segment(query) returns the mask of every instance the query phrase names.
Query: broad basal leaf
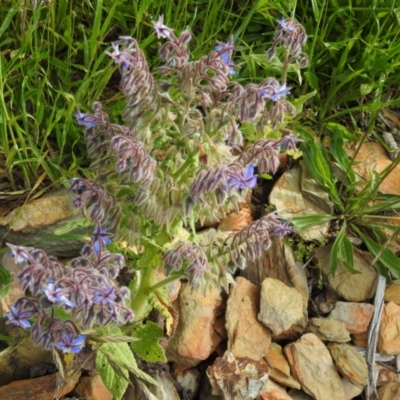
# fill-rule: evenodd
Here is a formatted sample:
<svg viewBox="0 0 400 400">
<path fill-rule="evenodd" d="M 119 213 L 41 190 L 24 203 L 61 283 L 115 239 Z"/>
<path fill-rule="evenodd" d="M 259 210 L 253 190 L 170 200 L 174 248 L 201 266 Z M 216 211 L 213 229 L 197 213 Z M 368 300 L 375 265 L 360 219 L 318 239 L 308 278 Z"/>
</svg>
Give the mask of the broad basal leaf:
<svg viewBox="0 0 400 400">
<path fill-rule="evenodd" d="M 135 330 L 132 335 L 140 340 L 131 343 L 131 346 L 134 351 L 142 360 L 150 362 L 165 362 L 167 361 L 162 347 L 160 346 L 159 341 L 163 336 L 163 331 L 161 327 L 155 323 L 151 321 L 147 321 L 146 324 L 138 326 L 136 330 Z"/>
<path fill-rule="evenodd" d="M 132 365 L 136 366 L 136 362 L 129 346 L 127 343 L 104 343 L 98 350 L 96 358 L 96 367 L 106 387 L 115 398 L 115 399 L 120 400 L 125 392 L 128 385 L 129 376 L 129 372 L 124 366 L 124 364 Z"/>
</svg>

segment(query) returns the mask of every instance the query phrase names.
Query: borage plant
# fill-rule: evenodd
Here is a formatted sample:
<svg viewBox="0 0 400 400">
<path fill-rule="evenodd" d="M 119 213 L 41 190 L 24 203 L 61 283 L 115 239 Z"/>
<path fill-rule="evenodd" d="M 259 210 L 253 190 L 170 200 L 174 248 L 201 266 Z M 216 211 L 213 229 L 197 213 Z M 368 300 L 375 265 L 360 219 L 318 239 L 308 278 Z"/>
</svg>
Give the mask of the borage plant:
<svg viewBox="0 0 400 400">
<path fill-rule="evenodd" d="M 189 43 L 192 35 L 187 29 L 178 36 L 164 24 L 162 16 L 154 25 L 156 36 L 166 42 L 158 49 L 162 64 L 154 75 L 150 72 L 145 56 L 135 39 L 125 36 L 112 44 L 113 52 L 106 53 L 117 63 L 122 76 L 121 87 L 126 98 L 123 125 L 112 123 L 100 103 L 94 103 L 94 114 L 76 111 L 77 122 L 85 127 L 85 138 L 95 180 L 75 178 L 68 189 L 74 194 L 73 205 L 86 208 L 86 213 L 96 226 L 91 246 L 85 246 L 80 256 L 68 269 L 38 250 L 10 246 L 18 258 L 29 262 L 19 278 L 24 287 L 29 287 L 35 299 L 19 299 L 9 315 L 9 322 L 27 327 L 30 319 L 34 320 L 32 332 L 35 343 L 76 353 L 83 346 L 85 330 L 97 325 L 137 322 L 123 328 L 123 332 L 135 335 L 142 329 L 138 323 L 155 307 L 170 320 L 165 286 L 173 280 L 187 278 L 191 286 L 206 289 L 208 284 L 221 285 L 227 289 L 235 269 L 245 267 L 246 261 L 259 258 L 270 245 L 270 236 L 282 237 L 292 229 L 272 213 L 252 223 L 236 234 L 213 231 L 205 238 L 198 229 L 205 221 L 217 221 L 237 209 L 257 182 L 257 174 L 274 174 L 279 166 L 279 153 L 296 147 L 298 140 L 291 134 L 276 140 L 264 138 L 265 126 L 272 127 L 277 133 L 284 126 L 286 114 L 295 114 L 295 108 L 286 98 L 291 88 L 270 76 L 258 84 L 243 85 L 230 79 L 237 74 L 238 66 L 231 60 L 235 48 L 233 40 L 218 43 L 214 49 L 198 60 L 190 60 Z M 274 56 L 276 47 L 284 48 L 283 77 L 290 62 L 306 65 L 307 60 L 301 48 L 306 39 L 304 29 L 292 19 L 282 19 L 279 24 L 269 56 Z M 105 248 L 113 234 L 117 243 L 125 243 L 124 254 L 134 258 L 135 277 L 128 289 L 115 285 L 115 279 L 123 263 L 123 256 L 109 253 Z M 244 123 L 253 130 L 255 141 L 245 148 L 241 128 Z M 72 315 L 68 320 L 58 320 L 52 311 L 55 303 Z M 108 364 L 114 366 L 127 377 L 128 363 L 113 358 Z M 156 271 L 164 264 L 165 280 L 156 281 Z M 116 349 L 99 352 L 109 358 Z M 166 360 L 162 352 L 157 361 Z M 104 380 L 108 378 L 99 368 Z"/>
</svg>

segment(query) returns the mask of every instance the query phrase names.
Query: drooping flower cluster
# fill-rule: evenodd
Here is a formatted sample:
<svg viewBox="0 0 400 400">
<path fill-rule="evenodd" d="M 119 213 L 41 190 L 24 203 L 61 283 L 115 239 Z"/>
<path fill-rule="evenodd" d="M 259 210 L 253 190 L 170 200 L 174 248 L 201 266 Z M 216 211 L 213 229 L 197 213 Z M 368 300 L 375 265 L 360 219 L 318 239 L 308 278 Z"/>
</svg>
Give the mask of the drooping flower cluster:
<svg viewBox="0 0 400 400">
<path fill-rule="evenodd" d="M 66 352 L 79 352 L 84 344 L 85 336 L 81 334 L 81 329 L 88 329 L 95 325 L 105 325 L 109 323 L 122 324 L 133 320 L 133 313 L 124 303 L 130 296 L 129 290 L 125 287 L 117 287 L 114 281 L 125 262 L 122 255 L 109 253 L 104 247 L 110 243 L 109 234 L 98 225 L 93 234 L 91 245 L 84 246 L 80 257 L 73 259 L 69 268 L 41 250 L 8 244 L 17 263 L 26 262 L 27 264 L 16 277 L 24 290 L 28 289 L 34 298 L 24 297 L 18 299 L 14 305 L 10 307 L 10 313 L 6 314 L 9 323 L 31 329 L 32 338 L 34 343 L 48 349 L 55 347 Z M 70 315 L 69 319 L 63 320 L 54 316 L 57 307 L 66 310 Z M 32 326 L 30 320 L 34 321 Z"/>
<path fill-rule="evenodd" d="M 271 237 L 274 236 L 282 238 L 288 234 L 292 233 L 293 229 L 287 221 L 281 221 L 273 212 L 260 219 L 255 221 L 244 228 L 234 236 L 230 244 L 230 257 L 231 261 L 241 268 L 245 267 L 247 261 L 253 261 L 259 259 L 262 255 L 271 245 Z"/>
<path fill-rule="evenodd" d="M 250 146 L 242 153 L 240 158 L 243 163 L 253 163 L 257 166 L 260 173 L 276 173 L 278 169 L 280 161 L 279 160 L 279 154 L 282 150 L 286 151 L 289 149 L 296 150 L 296 144 L 300 142 L 300 140 L 293 136 L 289 135 L 278 141 L 274 140 L 260 139 Z"/>
<path fill-rule="evenodd" d="M 191 198 L 198 202 L 204 202 L 204 196 L 209 193 L 218 191 L 220 199 L 219 203 L 223 201 L 225 197 L 224 193 L 232 193 L 233 189 L 253 188 L 257 182 L 257 177 L 254 173 L 254 167 L 251 163 L 245 170 L 239 162 L 226 165 L 222 164 L 215 168 L 211 168 L 207 170 L 202 170 L 197 178 L 194 179 L 190 189 L 190 194 Z"/>
<path fill-rule="evenodd" d="M 207 270 L 209 266 L 207 257 L 202 248 L 198 244 L 181 243 L 179 246 L 172 250 L 167 251 L 163 256 L 164 270 L 167 276 L 174 272 L 184 268 L 189 280 L 190 286 L 195 286 Z"/>
<path fill-rule="evenodd" d="M 299 59 L 300 68 L 305 68 L 308 64 L 308 55 L 302 51 L 302 47 L 305 43 L 307 39 L 307 35 L 303 26 L 295 22 L 295 20 L 291 18 L 287 19 L 282 18 L 280 21 L 273 38 L 273 43 L 271 47 L 268 51 L 268 57 L 270 61 L 275 55 L 277 46 L 281 45 L 287 48 L 289 52 L 289 56 L 288 63 L 292 62 Z"/>
</svg>

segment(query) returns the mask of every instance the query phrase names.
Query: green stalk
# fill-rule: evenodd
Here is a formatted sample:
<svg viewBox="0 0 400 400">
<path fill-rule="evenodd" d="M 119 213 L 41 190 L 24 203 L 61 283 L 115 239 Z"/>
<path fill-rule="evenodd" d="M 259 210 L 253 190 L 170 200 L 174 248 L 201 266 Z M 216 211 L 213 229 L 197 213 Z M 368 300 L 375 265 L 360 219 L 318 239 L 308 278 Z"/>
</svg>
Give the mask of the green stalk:
<svg viewBox="0 0 400 400">
<path fill-rule="evenodd" d="M 145 317 L 145 313 L 148 305 L 148 299 L 151 288 L 153 283 L 155 279 L 154 274 L 155 276 L 155 270 L 156 269 L 152 268 L 145 269 L 141 278 L 138 290 L 136 295 L 134 299 L 131 303 L 131 307 L 135 314 L 135 321 L 141 320 Z"/>
</svg>

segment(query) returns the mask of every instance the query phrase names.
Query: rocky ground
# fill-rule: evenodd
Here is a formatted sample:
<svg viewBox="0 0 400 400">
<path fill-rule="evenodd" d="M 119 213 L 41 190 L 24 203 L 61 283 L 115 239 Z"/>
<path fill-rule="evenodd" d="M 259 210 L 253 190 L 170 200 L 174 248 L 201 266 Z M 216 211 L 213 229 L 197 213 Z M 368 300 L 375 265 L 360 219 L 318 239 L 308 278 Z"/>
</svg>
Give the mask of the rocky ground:
<svg viewBox="0 0 400 400">
<path fill-rule="evenodd" d="M 388 286 L 371 265 L 370 253 L 355 248 L 355 267 L 360 273 L 352 274 L 341 264 L 333 277 L 329 269 L 330 243 L 317 248 L 307 264 L 297 261 L 291 245 L 274 239 L 271 247 L 258 262 L 250 263 L 237 276 L 229 294 L 213 288 L 206 293 L 191 290 L 187 284 L 171 285 L 170 296 L 176 317 L 173 333 L 163 343 L 169 364 L 141 365 L 158 380 L 160 386 L 153 391 L 159 400 L 187 399 L 208 400 L 301 400 L 400 399 L 400 281 Z M 26 339 L 15 351 L 0 341 L 0 399 L 62 399 L 113 400 L 94 367 L 93 352 L 87 347 L 74 362 L 79 365 L 68 378 L 61 376 L 54 365 L 51 353 L 36 348 Z M 10 214 L 0 220 L 0 235 L 15 244 L 27 242 L 53 233 L 54 229 L 77 217 L 64 191 L 45 196 L 27 205 L 20 214 Z M 268 198 L 282 216 L 290 218 L 291 214 L 330 211 L 329 200 L 308 174 L 303 163 L 281 174 Z M 22 291 L 15 282 L 6 297 L 0 299 L 0 333 L 18 338 L 22 331 L 6 324 L 2 317 Z M 251 206 L 229 216 L 215 228 L 223 230 L 238 230 L 253 220 L 254 211 Z M 382 166 L 378 154 L 368 154 L 376 144 L 368 144 L 363 150 L 365 163 L 358 166 L 360 175 L 368 172 L 374 159 L 376 169 L 383 169 L 388 157 L 382 153 Z M 60 257 L 70 256 L 82 246 L 78 241 L 51 244 L 46 250 Z M 400 169 L 396 169 L 380 189 L 384 192 L 397 193 Z M 305 240 L 318 240 L 329 236 L 329 225 L 303 233 Z M 5 254 L 1 263 L 15 275 L 20 266 L 15 265 L 10 255 Z M 127 400 L 142 399 L 131 387 L 123 397 Z M 254 196 L 264 205 L 267 201 L 264 190 Z M 397 244 L 393 242 L 393 250 L 398 251 Z"/>
</svg>

